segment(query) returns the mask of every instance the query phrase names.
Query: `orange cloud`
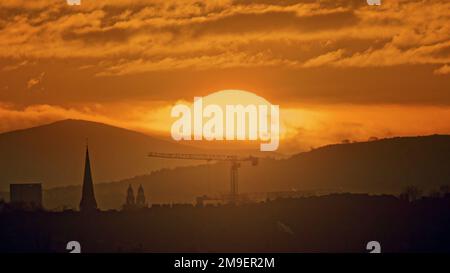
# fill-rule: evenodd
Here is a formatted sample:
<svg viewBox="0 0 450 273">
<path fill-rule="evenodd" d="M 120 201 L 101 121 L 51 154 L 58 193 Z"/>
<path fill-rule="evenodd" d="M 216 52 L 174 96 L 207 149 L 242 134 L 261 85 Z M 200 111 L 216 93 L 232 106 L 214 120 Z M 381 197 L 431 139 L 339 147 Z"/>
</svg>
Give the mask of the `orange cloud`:
<svg viewBox="0 0 450 273">
<path fill-rule="evenodd" d="M 303 67 L 316 67 L 331 63 L 336 61 L 342 58 L 344 51 L 343 49 L 338 49 L 338 50 L 326 53 L 317 57 L 315 57 L 303 63 Z"/>
<path fill-rule="evenodd" d="M 435 74 L 439 75 L 443 75 L 450 74 L 450 67 L 449 65 L 445 65 L 435 70 L 434 71 Z"/>
<path fill-rule="evenodd" d="M 290 64 L 290 68 L 304 68 L 329 65 L 340 66 L 377 66 L 411 64 L 448 64 L 448 56 L 435 53 L 448 45 L 450 38 L 450 25 L 447 12 L 450 8 L 450 3 L 439 1 L 383 1 L 383 6 L 375 8 L 362 4 L 353 6 L 331 0 L 314 3 L 284 3 L 260 1 L 235 2 L 226 0 L 209 2 L 187 1 L 153 1 L 150 5 L 145 1 L 84 1 L 80 7 L 68 7 L 64 1 L 17 1 L 7 0 L 0 4 L 9 15 L 0 21 L 3 28 L 0 34 L 0 56 L 8 58 L 100 58 L 108 60 L 108 67 L 97 66 L 104 71 L 98 74 L 119 75 L 164 69 L 176 69 L 195 66 L 201 69 L 209 69 L 212 62 L 216 67 L 231 67 L 266 66 Z M 294 56 L 290 51 L 262 52 L 252 45 L 261 42 L 269 44 L 285 44 L 310 41 L 318 48 L 327 43 L 315 56 L 304 57 L 308 52 Z M 376 48 L 369 42 L 366 48 L 360 49 L 352 48 L 352 42 L 371 39 L 374 43 L 380 39 L 387 40 L 383 47 Z M 109 67 L 114 66 L 120 69 L 126 62 L 126 73 L 113 73 Z M 348 56 L 342 56 L 341 51 L 344 46 Z"/>
<path fill-rule="evenodd" d="M 29 79 L 27 83 L 27 88 L 30 89 L 41 83 L 45 75 L 45 72 L 43 72 L 36 77 Z"/>
</svg>

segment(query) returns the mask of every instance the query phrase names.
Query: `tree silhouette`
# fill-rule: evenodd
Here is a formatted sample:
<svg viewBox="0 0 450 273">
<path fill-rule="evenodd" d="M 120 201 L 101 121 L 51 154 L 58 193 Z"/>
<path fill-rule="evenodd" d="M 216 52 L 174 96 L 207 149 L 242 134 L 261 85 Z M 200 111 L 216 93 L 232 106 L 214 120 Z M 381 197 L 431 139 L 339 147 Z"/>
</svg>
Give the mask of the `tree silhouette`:
<svg viewBox="0 0 450 273">
<path fill-rule="evenodd" d="M 415 186 L 407 186 L 400 195 L 401 199 L 407 200 L 407 201 L 411 202 L 419 199 L 422 195 L 423 191 L 417 187 Z"/>
</svg>

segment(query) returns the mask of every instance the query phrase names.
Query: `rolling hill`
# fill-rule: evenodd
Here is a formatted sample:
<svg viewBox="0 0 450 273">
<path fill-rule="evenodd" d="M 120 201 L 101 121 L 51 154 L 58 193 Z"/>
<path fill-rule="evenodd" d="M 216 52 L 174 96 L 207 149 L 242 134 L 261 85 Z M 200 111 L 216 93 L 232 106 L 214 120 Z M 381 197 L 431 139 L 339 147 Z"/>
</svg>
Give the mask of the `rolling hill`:
<svg viewBox="0 0 450 273">
<path fill-rule="evenodd" d="M 160 168 L 192 164 L 186 161 L 164 162 L 146 157 L 147 151 L 176 152 L 198 152 L 200 149 L 157 138 L 140 133 L 100 123 L 80 120 L 64 120 L 45 125 L 0 134 L 0 191 L 9 190 L 9 183 L 42 182 L 44 188 L 60 187 L 70 185 L 79 185 L 82 180 L 86 140 L 88 138 L 91 159 L 95 166 L 95 183 L 122 179 L 149 172 Z"/>
<path fill-rule="evenodd" d="M 367 142 L 331 145 L 295 155 L 288 159 L 279 160 L 263 159 L 258 166 L 254 167 L 244 163 L 239 172 L 239 192 L 265 192 L 303 190 L 322 190 L 372 193 L 376 194 L 385 193 L 398 194 L 407 186 L 416 186 L 427 192 L 450 183 L 450 137 L 444 134 L 418 137 L 400 137 Z M 120 181 L 96 185 L 97 200 L 101 208 L 118 208 L 124 203 L 126 188 L 131 184 L 136 188 L 142 184 L 151 203 L 178 202 L 193 202 L 196 196 L 207 194 L 227 193 L 229 188 L 229 165 L 225 163 L 196 166 L 188 166 L 155 171 L 148 175 L 138 176 Z M 53 207 L 65 204 L 75 208 L 80 198 L 80 186 L 53 189 L 46 192 L 45 197 L 48 206 Z"/>
<path fill-rule="evenodd" d="M 126 189 L 130 183 L 136 188 L 142 184 L 151 203 L 180 202 L 192 202 L 196 197 L 205 194 L 212 195 L 229 192 L 229 166 L 226 162 L 221 164 L 162 159 L 146 158 L 147 151 L 201 153 L 206 150 L 192 146 L 187 146 L 136 132 L 100 123 L 78 120 L 65 120 L 46 125 L 0 134 L 0 191 L 3 198 L 8 199 L 7 192 L 9 183 L 34 182 L 42 182 L 45 189 L 44 202 L 47 208 L 66 206 L 77 208 L 80 197 L 80 188 L 83 174 L 85 141 L 89 138 L 90 153 L 97 200 L 101 208 L 120 208 L 125 198 Z M 253 167 L 245 162 L 239 170 L 239 191 L 245 193 L 303 190 L 321 190 L 378 193 L 398 193 L 407 186 L 414 185 L 428 191 L 450 182 L 450 135 L 432 135 L 416 137 L 399 137 L 366 142 L 330 145 L 294 155 L 287 159 L 262 159 L 257 167 Z"/>
</svg>

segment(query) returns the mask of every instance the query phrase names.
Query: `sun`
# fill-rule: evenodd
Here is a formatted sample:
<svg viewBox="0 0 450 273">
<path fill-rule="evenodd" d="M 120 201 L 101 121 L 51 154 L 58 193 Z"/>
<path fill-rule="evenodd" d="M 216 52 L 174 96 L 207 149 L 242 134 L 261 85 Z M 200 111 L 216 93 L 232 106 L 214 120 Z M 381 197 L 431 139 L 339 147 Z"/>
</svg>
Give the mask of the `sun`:
<svg viewBox="0 0 450 273">
<path fill-rule="evenodd" d="M 250 92 L 238 90 L 224 90 L 216 92 L 205 97 L 194 97 L 192 104 L 177 104 L 172 108 L 171 115 L 176 120 L 172 123 L 171 130 L 171 135 L 174 140 L 179 141 L 218 141 L 228 143 L 236 141 L 260 142 L 260 151 L 274 151 L 278 149 L 280 136 L 279 135 L 280 124 L 279 115 L 279 106 L 270 104 L 267 100 L 257 95 Z"/>
<path fill-rule="evenodd" d="M 206 96 L 203 99 L 205 105 L 211 104 L 215 104 L 224 107 L 228 104 L 229 105 L 235 105 L 240 104 L 245 106 L 250 104 L 257 105 L 268 105 L 266 106 L 272 105 L 264 97 L 259 96 L 252 92 L 248 91 L 232 89 L 223 90 L 217 91 Z"/>
</svg>

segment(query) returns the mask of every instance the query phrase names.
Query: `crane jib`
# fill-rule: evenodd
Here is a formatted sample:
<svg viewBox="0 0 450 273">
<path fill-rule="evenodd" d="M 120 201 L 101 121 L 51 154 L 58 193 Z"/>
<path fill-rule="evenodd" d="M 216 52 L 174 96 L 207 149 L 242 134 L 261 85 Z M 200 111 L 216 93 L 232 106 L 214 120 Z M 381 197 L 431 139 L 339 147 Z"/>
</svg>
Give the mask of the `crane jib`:
<svg viewBox="0 0 450 273">
<path fill-rule="evenodd" d="M 258 157 L 249 156 L 225 155 L 203 154 L 196 154 L 174 153 L 149 152 L 148 157 L 162 158 L 173 159 L 198 160 L 213 161 L 228 161 L 231 163 L 230 174 L 230 202 L 235 204 L 239 201 L 238 188 L 238 168 L 241 166 L 239 162 L 247 161 L 251 162 L 252 166 L 256 166 L 258 163 Z"/>
</svg>

